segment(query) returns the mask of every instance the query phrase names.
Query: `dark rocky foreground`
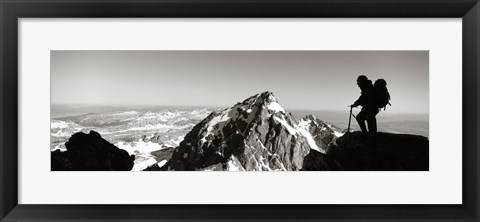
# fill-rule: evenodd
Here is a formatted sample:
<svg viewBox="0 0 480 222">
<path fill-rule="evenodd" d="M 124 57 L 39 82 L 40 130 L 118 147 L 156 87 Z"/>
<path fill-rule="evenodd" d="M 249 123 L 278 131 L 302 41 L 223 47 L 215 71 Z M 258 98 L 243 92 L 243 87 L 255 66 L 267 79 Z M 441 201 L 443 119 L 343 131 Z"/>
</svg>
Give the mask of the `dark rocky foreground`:
<svg viewBox="0 0 480 222">
<path fill-rule="evenodd" d="M 61 152 L 58 150 L 51 152 L 51 170 L 54 171 L 129 171 L 133 168 L 135 156 L 130 156 L 127 151 L 118 148 L 101 137 L 100 134 L 94 131 L 90 131 L 88 134 L 81 132 L 75 133 L 65 144 L 67 151 Z"/>
<path fill-rule="evenodd" d="M 429 142 L 426 137 L 414 135 L 383 133 L 378 133 L 375 146 L 372 145 L 368 135 L 357 132 L 353 132 L 344 135 L 336 140 L 336 145 L 332 145 L 327 154 L 323 154 L 313 150 L 305 157 L 302 170 L 312 171 L 325 170 L 367 171 L 395 171 L 399 170 L 406 171 L 425 171 L 429 170 Z"/>
</svg>

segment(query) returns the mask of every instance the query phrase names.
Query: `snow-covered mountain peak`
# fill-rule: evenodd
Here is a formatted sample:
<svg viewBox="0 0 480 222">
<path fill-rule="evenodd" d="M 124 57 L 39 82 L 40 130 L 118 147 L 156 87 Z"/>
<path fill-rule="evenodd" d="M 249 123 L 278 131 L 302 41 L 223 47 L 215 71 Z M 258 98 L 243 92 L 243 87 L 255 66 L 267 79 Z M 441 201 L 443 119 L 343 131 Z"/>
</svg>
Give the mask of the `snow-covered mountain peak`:
<svg viewBox="0 0 480 222">
<path fill-rule="evenodd" d="M 225 139 L 224 130 L 233 131 L 244 136 L 252 131 L 253 122 L 266 121 L 274 115 L 274 118 L 292 124 L 292 117 L 288 117 L 285 111 L 273 94 L 272 92 L 267 91 L 254 95 L 236 104 L 232 107 L 224 109 L 220 111 L 213 112 L 201 123 L 203 123 L 199 133 L 201 135 L 200 142 L 205 143 L 214 139 Z M 296 134 L 292 131 L 293 134 Z"/>
<path fill-rule="evenodd" d="M 272 92 L 267 91 L 249 97 L 229 108 L 213 112 L 193 128 L 175 150 L 171 160 L 163 168 L 167 170 L 190 170 L 215 169 L 228 170 L 230 165 L 239 165 L 238 169 L 251 170 L 297 170 L 302 169 L 303 157 L 313 150 L 322 153 L 326 153 L 325 144 L 319 143 L 323 137 L 328 137 L 325 142 L 335 139 L 335 135 L 322 135 L 321 139 L 317 135 L 313 136 L 310 132 L 318 131 L 316 126 L 312 129 L 311 125 L 317 125 L 317 119 L 313 116 L 303 121 L 305 125 L 299 125 L 299 121 L 294 118 L 291 114 L 286 112 L 275 97 Z"/>
<path fill-rule="evenodd" d="M 242 104 L 242 107 L 249 107 L 247 108 L 255 107 L 259 107 L 266 108 L 272 113 L 281 112 L 285 113 L 285 111 L 281 105 L 280 105 L 272 92 L 266 91 L 265 92 L 259 93 L 250 97 L 246 99 L 243 102 L 235 104 L 238 105 Z"/>
</svg>

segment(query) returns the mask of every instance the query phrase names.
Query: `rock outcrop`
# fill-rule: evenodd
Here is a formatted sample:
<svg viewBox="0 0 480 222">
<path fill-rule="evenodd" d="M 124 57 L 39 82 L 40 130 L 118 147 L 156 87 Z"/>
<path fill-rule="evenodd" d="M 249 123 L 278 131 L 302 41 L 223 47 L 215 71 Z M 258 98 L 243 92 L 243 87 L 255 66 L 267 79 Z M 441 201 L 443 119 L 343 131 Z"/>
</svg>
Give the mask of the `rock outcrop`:
<svg viewBox="0 0 480 222">
<path fill-rule="evenodd" d="M 377 139 L 374 146 L 368 134 L 364 134 L 360 132 L 353 132 L 344 135 L 336 140 L 336 145 L 331 143 L 328 154 L 312 151 L 305 158 L 302 170 L 335 170 L 358 171 L 393 171 L 397 170 L 410 171 L 424 171 L 429 170 L 429 143 L 428 138 L 422 136 L 402 134 L 381 133 L 377 133 Z"/>
<path fill-rule="evenodd" d="M 336 128 L 333 124 L 326 123 L 312 115 L 307 115 L 306 117 L 302 118 L 298 124 L 298 128 L 301 128 L 307 131 L 311 136 L 318 148 L 324 152 L 321 153 L 328 153 L 331 146 L 336 140 L 338 137 L 344 134 L 339 132 L 342 130 Z"/>
<path fill-rule="evenodd" d="M 51 171 L 57 171 L 67 170 L 76 171 L 128 171 L 133 168 L 135 156 L 130 156 L 127 151 L 118 148 L 101 137 L 100 134 L 94 131 L 90 131 L 88 134 L 81 132 L 76 133 L 70 137 L 70 138 L 65 144 L 67 151 L 63 152 L 57 150 L 51 153 Z"/>
</svg>

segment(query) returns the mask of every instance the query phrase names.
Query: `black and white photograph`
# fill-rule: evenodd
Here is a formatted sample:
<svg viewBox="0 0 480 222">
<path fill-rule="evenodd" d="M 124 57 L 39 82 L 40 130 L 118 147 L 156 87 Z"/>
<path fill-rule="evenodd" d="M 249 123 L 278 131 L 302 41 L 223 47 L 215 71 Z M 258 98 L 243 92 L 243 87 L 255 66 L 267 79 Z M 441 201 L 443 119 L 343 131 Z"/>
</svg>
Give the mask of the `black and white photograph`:
<svg viewBox="0 0 480 222">
<path fill-rule="evenodd" d="M 51 171 L 429 171 L 429 51 L 194 51 L 52 50 L 50 54 L 51 85 L 50 96 L 50 145 Z"/>
<path fill-rule="evenodd" d="M 0 221 L 170 221 L 174 220 L 205 221 L 412 221 L 479 220 L 479 110 L 480 0 L 450 1 L 352 1 L 348 0 L 276 1 L 207 1 L 124 0 L 120 1 L 64 0 L 9 1 L 0 2 L 2 47 L 0 85 L 0 176 Z"/>
</svg>

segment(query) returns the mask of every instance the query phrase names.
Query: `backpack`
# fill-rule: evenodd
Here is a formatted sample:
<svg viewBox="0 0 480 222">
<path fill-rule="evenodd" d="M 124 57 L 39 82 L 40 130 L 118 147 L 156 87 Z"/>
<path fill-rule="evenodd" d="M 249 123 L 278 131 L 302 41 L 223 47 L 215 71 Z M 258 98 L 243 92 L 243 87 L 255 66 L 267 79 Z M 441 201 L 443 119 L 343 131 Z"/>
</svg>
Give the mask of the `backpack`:
<svg viewBox="0 0 480 222">
<path fill-rule="evenodd" d="M 387 105 L 391 105 L 389 101 L 391 100 L 390 95 L 386 86 L 388 85 L 384 79 L 377 79 L 374 84 L 376 98 L 375 96 L 375 103 L 378 109 L 379 108 L 384 108 L 385 111 Z"/>
</svg>

